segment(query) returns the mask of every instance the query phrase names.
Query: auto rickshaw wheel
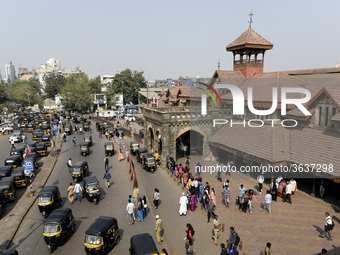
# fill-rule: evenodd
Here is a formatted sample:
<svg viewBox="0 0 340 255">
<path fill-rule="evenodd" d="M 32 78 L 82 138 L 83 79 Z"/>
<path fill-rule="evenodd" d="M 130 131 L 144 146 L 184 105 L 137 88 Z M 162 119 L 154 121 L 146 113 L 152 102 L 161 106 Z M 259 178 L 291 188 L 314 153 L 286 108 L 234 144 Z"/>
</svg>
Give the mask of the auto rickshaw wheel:
<svg viewBox="0 0 340 255">
<path fill-rule="evenodd" d="M 118 236 L 116 240 L 116 244 L 117 246 L 120 242 L 120 236 Z"/>
<path fill-rule="evenodd" d="M 72 233 L 75 233 L 75 223 L 73 224 L 71 229 Z"/>
<path fill-rule="evenodd" d="M 51 253 L 53 253 L 53 245 L 51 244 L 49 245 L 48 246 L 48 251 Z"/>
</svg>

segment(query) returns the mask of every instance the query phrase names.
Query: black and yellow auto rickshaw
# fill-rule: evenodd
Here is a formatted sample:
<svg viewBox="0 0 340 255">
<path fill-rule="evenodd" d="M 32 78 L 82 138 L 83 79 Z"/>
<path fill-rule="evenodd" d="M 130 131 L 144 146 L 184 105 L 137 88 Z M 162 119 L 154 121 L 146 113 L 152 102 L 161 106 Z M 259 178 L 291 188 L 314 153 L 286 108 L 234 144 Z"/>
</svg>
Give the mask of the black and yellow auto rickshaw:
<svg viewBox="0 0 340 255">
<path fill-rule="evenodd" d="M 89 144 L 86 142 L 81 142 L 80 145 L 80 154 L 83 156 L 89 155 Z"/>
<path fill-rule="evenodd" d="M 108 130 L 108 133 L 109 139 L 114 137 L 114 132 L 113 128 L 109 127 L 111 128 L 108 128 L 107 132 Z"/>
<path fill-rule="evenodd" d="M 32 138 L 33 142 L 35 139 L 33 138 L 36 138 L 37 133 L 43 132 L 42 131 L 40 128 L 36 128 L 32 133 Z"/>
<path fill-rule="evenodd" d="M 19 155 L 15 155 L 11 156 L 5 159 L 4 164 L 6 166 L 11 166 L 15 169 L 16 167 L 21 166 L 22 160 L 21 156 Z"/>
<path fill-rule="evenodd" d="M 25 149 L 24 147 L 19 147 L 21 148 L 12 149 L 10 153 L 10 156 L 15 155 L 20 155 L 22 159 Z"/>
<path fill-rule="evenodd" d="M 16 189 L 15 180 L 13 176 L 9 176 L 7 177 L 3 177 L 0 181 L 0 191 L 1 189 L 5 190 L 4 192 L 7 203 L 9 201 L 15 201 L 16 195 Z"/>
<path fill-rule="evenodd" d="M 40 129 L 40 126 L 39 119 L 35 119 L 34 124 L 34 129 Z"/>
<path fill-rule="evenodd" d="M 140 145 L 138 141 L 133 141 L 131 142 L 130 143 L 130 152 L 132 155 L 136 155 L 136 151 L 138 150 Z"/>
<path fill-rule="evenodd" d="M 86 123 L 83 123 L 83 130 L 85 131 L 89 131 L 90 124 L 88 122 L 84 122 Z"/>
<path fill-rule="evenodd" d="M 130 242 L 129 254 L 132 255 L 159 255 L 156 245 L 153 239 L 150 234 L 146 233 L 141 234 L 135 235 L 131 237 Z"/>
<path fill-rule="evenodd" d="M 117 219 L 110 217 L 105 216 L 101 216 L 94 221 L 85 233 L 85 239 L 84 243 L 86 254 L 91 255 L 97 255 L 108 254 L 114 246 L 118 244 L 121 238 L 119 229 Z"/>
<path fill-rule="evenodd" d="M 0 169 L 0 179 L 3 177 L 11 176 L 12 170 L 13 172 L 13 167 L 11 166 L 2 166 Z"/>
<path fill-rule="evenodd" d="M 44 134 L 46 134 L 50 133 L 50 125 L 46 124 L 42 125 L 41 124 L 41 128 Z"/>
<path fill-rule="evenodd" d="M 42 141 L 42 138 L 44 134 L 43 132 L 39 132 L 35 134 L 35 137 L 31 138 L 34 140 L 32 141 L 38 142 L 38 143 Z"/>
<path fill-rule="evenodd" d="M 0 217 L 5 208 L 6 204 L 6 192 L 5 194 L 6 190 L 4 189 L 0 189 Z"/>
<path fill-rule="evenodd" d="M 123 131 L 121 127 L 116 127 L 114 131 L 116 136 L 118 137 L 122 136 L 123 137 L 124 136 Z"/>
<path fill-rule="evenodd" d="M 27 132 L 33 132 L 35 127 L 34 128 L 34 123 L 30 123 L 28 124 L 27 125 Z"/>
<path fill-rule="evenodd" d="M 89 200 L 87 201 L 94 202 L 96 205 L 99 202 L 101 193 L 100 188 L 100 184 L 96 177 L 94 176 L 90 176 L 88 177 L 84 177 L 83 180 L 84 187 L 83 192 L 83 197 L 85 197 Z"/>
<path fill-rule="evenodd" d="M 88 146 L 92 146 L 92 136 L 91 135 L 87 135 L 85 136 L 84 137 L 84 142 L 86 142 L 90 145 Z"/>
<path fill-rule="evenodd" d="M 42 141 L 46 143 L 46 146 L 50 147 L 51 145 L 51 136 L 49 135 L 43 135 L 42 140 Z"/>
<path fill-rule="evenodd" d="M 72 125 L 70 124 L 66 124 L 64 130 L 67 135 L 71 135 L 72 133 Z"/>
<path fill-rule="evenodd" d="M 28 124 L 29 122 L 29 117 L 24 117 L 22 123 L 24 124 Z"/>
<path fill-rule="evenodd" d="M 25 167 L 21 166 L 19 167 L 17 167 L 11 174 L 11 176 L 14 176 L 16 187 L 24 187 L 28 185 L 28 178 L 29 177 L 25 176 Z"/>
<path fill-rule="evenodd" d="M 56 246 L 63 244 L 68 239 L 71 234 L 75 232 L 76 226 L 75 220 L 71 209 L 67 208 L 61 208 L 53 211 L 48 217 L 45 221 L 43 231 L 44 240 L 47 245 L 49 252 L 51 253 L 55 250 Z"/>
<path fill-rule="evenodd" d="M 75 182 L 80 182 L 84 179 L 83 178 L 90 175 L 88 163 L 85 161 L 77 161 L 71 168 L 71 173 L 72 177 Z"/>
<path fill-rule="evenodd" d="M 105 155 L 108 156 L 110 156 L 110 158 L 113 154 L 114 156 L 114 146 L 113 142 L 105 142 L 104 147 L 105 151 Z"/>
<path fill-rule="evenodd" d="M 142 155 L 143 153 L 147 153 L 148 151 L 144 148 L 140 148 L 136 150 L 136 158 L 137 162 L 142 163 Z"/>
<path fill-rule="evenodd" d="M 40 157 L 48 155 L 47 154 L 47 144 L 44 142 L 39 142 L 36 146 L 36 150 L 37 156 L 41 156 Z"/>
<path fill-rule="evenodd" d="M 147 153 L 143 153 L 142 156 L 142 165 L 144 169 L 151 172 L 151 173 L 155 173 L 154 172 L 156 168 L 155 159 L 153 154 Z"/>
<path fill-rule="evenodd" d="M 27 154 L 24 161 L 30 159 L 30 157 L 33 161 L 35 168 L 39 167 L 38 166 L 37 161 L 37 156 L 36 152 L 32 152 L 28 154 Z M 34 148 L 36 147 L 31 147 Z M 24 164 L 23 165 L 24 167 Z"/>
<path fill-rule="evenodd" d="M 4 249 L 1 253 L 0 251 L 0 255 L 18 255 L 18 251 L 14 249 L 9 249 L 5 250 Z"/>
<path fill-rule="evenodd" d="M 96 122 L 96 127 L 97 131 L 99 131 L 98 128 L 100 124 L 100 122 Z"/>
<path fill-rule="evenodd" d="M 61 206 L 62 199 L 61 198 L 59 190 L 57 186 L 46 186 L 40 191 L 38 199 L 38 206 L 39 210 L 42 214 L 45 217 L 53 211 L 57 206 Z"/>
<path fill-rule="evenodd" d="M 27 132 L 27 125 L 29 124 L 23 123 L 20 125 L 20 129 L 24 132 Z"/>
</svg>

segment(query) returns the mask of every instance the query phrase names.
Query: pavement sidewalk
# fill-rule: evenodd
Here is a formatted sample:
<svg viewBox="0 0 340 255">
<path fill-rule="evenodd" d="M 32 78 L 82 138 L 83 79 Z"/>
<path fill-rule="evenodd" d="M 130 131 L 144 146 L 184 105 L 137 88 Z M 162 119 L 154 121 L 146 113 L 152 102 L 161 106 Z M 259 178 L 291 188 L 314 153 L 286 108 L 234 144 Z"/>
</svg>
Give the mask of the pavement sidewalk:
<svg viewBox="0 0 340 255">
<path fill-rule="evenodd" d="M 7 249 L 14 237 L 21 223 L 28 212 L 35 202 L 38 197 L 39 193 L 45 185 L 48 179 L 51 174 L 56 163 L 58 158 L 51 155 L 51 151 L 47 159 L 39 173 L 32 184 L 32 190 L 35 196 L 31 196 L 28 188 L 22 197 L 17 203 L 10 213 L 5 216 L 0 222 L 0 251 Z M 56 144 L 56 150 L 60 150 L 62 144 L 59 139 Z"/>
</svg>

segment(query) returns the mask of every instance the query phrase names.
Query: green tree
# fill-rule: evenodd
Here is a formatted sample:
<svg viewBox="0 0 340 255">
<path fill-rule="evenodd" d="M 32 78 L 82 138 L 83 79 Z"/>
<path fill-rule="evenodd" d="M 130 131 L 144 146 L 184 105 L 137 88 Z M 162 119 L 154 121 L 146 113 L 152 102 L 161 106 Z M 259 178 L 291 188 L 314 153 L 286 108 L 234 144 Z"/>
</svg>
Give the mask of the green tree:
<svg viewBox="0 0 340 255">
<path fill-rule="evenodd" d="M 32 105 L 36 104 L 40 104 L 43 100 L 41 96 L 40 86 L 37 83 L 35 79 L 31 78 L 30 80 L 19 80 L 13 81 L 10 85 L 8 90 L 9 92 L 10 99 L 17 103 L 21 103 L 22 104 L 27 105 L 30 103 Z"/>
<path fill-rule="evenodd" d="M 89 83 L 89 85 L 91 89 L 91 94 L 93 94 L 100 93 L 101 91 L 101 83 L 100 76 L 96 76 L 95 78 L 90 80 Z"/>
<path fill-rule="evenodd" d="M 61 89 L 65 86 L 66 82 L 66 78 L 63 75 L 54 73 L 45 74 L 43 78 L 45 83 L 45 87 L 44 91 L 46 95 L 47 98 L 54 98 L 55 96 L 56 95 L 61 92 Z"/>
<path fill-rule="evenodd" d="M 105 94 L 107 94 L 108 102 L 114 99 L 114 95 L 123 93 L 124 99 L 124 104 L 131 102 L 135 104 L 138 103 L 138 90 L 141 88 L 146 88 L 146 81 L 143 75 L 144 72 L 132 71 L 129 69 L 128 69 L 116 74 L 111 82 L 108 87 Z"/>
<path fill-rule="evenodd" d="M 89 81 L 88 77 L 84 72 L 79 74 L 73 74 L 67 77 L 65 86 L 61 90 L 62 102 L 64 109 L 69 110 L 81 110 L 85 108 L 89 108 L 93 102 L 93 98 L 90 93 L 92 88 L 89 85 Z"/>
</svg>

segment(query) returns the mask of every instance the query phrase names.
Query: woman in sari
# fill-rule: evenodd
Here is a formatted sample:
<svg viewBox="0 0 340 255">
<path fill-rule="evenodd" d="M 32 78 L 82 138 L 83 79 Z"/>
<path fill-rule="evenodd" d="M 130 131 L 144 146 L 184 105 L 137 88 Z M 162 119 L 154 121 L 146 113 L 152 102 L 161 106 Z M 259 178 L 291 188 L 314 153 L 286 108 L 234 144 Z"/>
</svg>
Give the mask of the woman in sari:
<svg viewBox="0 0 340 255">
<path fill-rule="evenodd" d="M 194 212 L 196 207 L 197 201 L 195 193 L 194 192 L 191 196 L 190 202 L 191 212 Z"/>
<path fill-rule="evenodd" d="M 281 197 L 282 197 L 283 189 L 283 182 L 282 180 L 279 184 L 278 190 L 276 191 L 278 191 L 278 195 Z"/>
<path fill-rule="evenodd" d="M 188 201 L 187 208 L 189 211 L 190 207 L 191 194 L 189 190 L 188 188 L 187 197 Z"/>
<path fill-rule="evenodd" d="M 118 158 L 119 162 L 122 160 L 124 160 L 124 155 L 122 150 L 120 147 L 119 152 Z"/>
</svg>

